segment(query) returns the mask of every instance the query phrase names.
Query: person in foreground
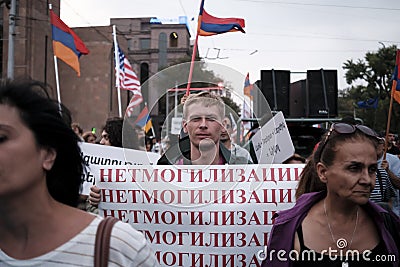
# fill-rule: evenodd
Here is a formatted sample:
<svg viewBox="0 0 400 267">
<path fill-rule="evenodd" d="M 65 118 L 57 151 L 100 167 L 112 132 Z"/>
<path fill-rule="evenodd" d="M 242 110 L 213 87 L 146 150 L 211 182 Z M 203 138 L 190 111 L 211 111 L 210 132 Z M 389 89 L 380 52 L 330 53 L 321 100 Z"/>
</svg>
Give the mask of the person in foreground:
<svg viewBox="0 0 400 267">
<path fill-rule="evenodd" d="M 399 220 L 397 216 L 388 212 L 368 199 L 375 183 L 375 175 L 377 168 L 377 142 L 376 133 L 366 126 L 341 123 L 335 123 L 323 138 L 308 165 L 305 169 L 310 177 L 304 177 L 300 179 L 313 179 L 317 176 L 324 186 L 322 191 L 302 194 L 298 199 L 295 206 L 289 210 L 278 212 L 271 232 L 266 254 L 262 266 L 398 266 L 399 252 L 392 233 L 384 223 L 384 214 L 389 215 L 394 225 L 399 229 Z M 375 261 L 379 256 L 395 255 L 388 261 Z M 308 188 L 302 188 L 302 192 L 309 192 Z M 314 185 L 314 190 L 321 187 Z M 287 261 L 282 260 L 282 252 L 284 257 Z M 281 255 L 277 257 L 279 250 Z"/>
<path fill-rule="evenodd" d="M 70 113 L 49 98 L 43 86 L 37 82 L 6 82 L 0 85 L 0 253 L 0 266 L 93 266 L 95 237 L 97 227 L 102 218 L 75 208 L 78 201 L 83 164 L 78 143 L 78 137 L 64 120 L 60 113 Z M 158 264 L 143 235 L 125 223 L 117 222 L 112 230 L 109 261 L 114 266 L 154 266 Z"/>
</svg>

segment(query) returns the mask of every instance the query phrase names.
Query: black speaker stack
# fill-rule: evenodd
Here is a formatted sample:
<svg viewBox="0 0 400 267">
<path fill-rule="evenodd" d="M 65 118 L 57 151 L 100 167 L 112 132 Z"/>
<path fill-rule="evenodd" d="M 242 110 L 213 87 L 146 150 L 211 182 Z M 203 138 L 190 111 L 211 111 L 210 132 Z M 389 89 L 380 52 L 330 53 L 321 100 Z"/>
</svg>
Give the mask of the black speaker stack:
<svg viewBox="0 0 400 267">
<path fill-rule="evenodd" d="M 299 118 L 303 117 L 310 118 L 332 118 L 338 116 L 337 107 L 338 91 L 337 74 L 337 70 L 307 70 L 307 79 L 298 81 L 290 84 L 290 71 L 284 70 L 271 70 L 261 70 L 261 79 L 257 84 L 263 95 L 267 100 L 272 111 L 282 111 L 285 117 L 290 118 Z"/>
<path fill-rule="evenodd" d="M 290 76 L 290 71 L 282 70 L 275 70 L 261 70 L 261 90 L 268 102 L 272 111 L 282 111 L 285 117 L 289 116 L 289 98 Z"/>
</svg>

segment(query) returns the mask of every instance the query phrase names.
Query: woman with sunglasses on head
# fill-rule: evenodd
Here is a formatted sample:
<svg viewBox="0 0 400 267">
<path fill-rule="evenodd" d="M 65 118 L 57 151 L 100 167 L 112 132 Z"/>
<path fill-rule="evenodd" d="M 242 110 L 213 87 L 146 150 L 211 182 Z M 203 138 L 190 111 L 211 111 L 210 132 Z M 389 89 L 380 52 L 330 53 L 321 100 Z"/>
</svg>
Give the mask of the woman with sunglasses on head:
<svg viewBox="0 0 400 267">
<path fill-rule="evenodd" d="M 366 126 L 341 123 L 335 123 L 325 135 L 305 168 L 310 188 L 302 188 L 302 192 L 321 191 L 301 194 L 294 207 L 276 214 L 267 249 L 267 254 L 262 266 L 392 266 L 398 266 L 399 253 L 392 230 L 385 226 L 383 217 L 390 216 L 395 227 L 399 227 L 399 219 L 377 205 L 368 200 L 375 183 L 377 166 L 377 140 L 376 133 Z M 375 261 L 383 256 L 387 259 L 389 255 L 394 255 L 389 261 Z M 320 183 L 316 182 L 316 178 L 320 179 Z"/>
</svg>

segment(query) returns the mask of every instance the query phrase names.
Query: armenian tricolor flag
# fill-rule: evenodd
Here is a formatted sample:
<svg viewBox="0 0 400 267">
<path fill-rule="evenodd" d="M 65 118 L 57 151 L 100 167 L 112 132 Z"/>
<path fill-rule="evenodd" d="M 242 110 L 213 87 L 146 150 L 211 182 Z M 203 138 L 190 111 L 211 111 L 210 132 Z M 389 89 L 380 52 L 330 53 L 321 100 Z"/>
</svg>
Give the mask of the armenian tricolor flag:
<svg viewBox="0 0 400 267">
<path fill-rule="evenodd" d="M 140 113 L 137 118 L 135 122 L 135 124 L 142 128 L 143 128 L 146 133 L 152 128 L 152 123 L 147 106 L 147 104 Z"/>
<path fill-rule="evenodd" d="M 245 22 L 244 19 L 238 18 L 218 18 L 211 15 L 207 13 L 204 9 L 204 0 L 202 0 L 199 16 L 199 20 L 198 21 L 200 26 L 198 35 L 203 36 L 208 36 L 230 32 L 240 31 L 244 33 Z"/>
<path fill-rule="evenodd" d="M 50 17 L 52 28 L 53 48 L 55 56 L 63 61 L 71 67 L 76 71 L 78 76 L 80 76 L 80 72 L 79 57 L 83 54 L 85 55 L 89 53 L 89 51 L 81 39 L 50 9 Z"/>
<path fill-rule="evenodd" d="M 400 105 L 400 72 L 399 68 L 400 58 L 400 50 L 397 50 L 396 56 L 396 60 L 394 72 L 392 76 L 393 83 L 396 83 L 395 90 L 392 88 L 393 99 L 397 101 Z"/>
</svg>

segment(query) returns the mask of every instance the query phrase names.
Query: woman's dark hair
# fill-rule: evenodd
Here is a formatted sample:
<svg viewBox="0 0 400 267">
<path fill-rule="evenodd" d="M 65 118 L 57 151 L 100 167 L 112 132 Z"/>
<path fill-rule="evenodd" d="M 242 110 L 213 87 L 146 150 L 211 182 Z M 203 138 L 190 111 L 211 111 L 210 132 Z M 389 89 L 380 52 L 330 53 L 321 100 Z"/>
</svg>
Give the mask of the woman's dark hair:
<svg viewBox="0 0 400 267">
<path fill-rule="evenodd" d="M 111 117 L 113 118 L 108 118 L 105 125 L 103 129 L 108 135 L 109 140 L 111 145 L 117 147 L 122 147 L 122 139 L 123 123 L 123 119 L 119 117 Z"/>
<path fill-rule="evenodd" d="M 88 142 L 89 137 L 94 137 L 96 140 L 97 138 L 96 134 L 92 133 L 94 132 L 88 131 L 84 133 L 83 133 L 82 137 L 85 142 Z"/>
<path fill-rule="evenodd" d="M 68 109 L 50 98 L 45 86 L 41 82 L 31 81 L 14 82 L 6 81 L 1 83 L 0 88 L 0 104 L 14 107 L 19 110 L 20 117 L 23 122 L 33 133 L 35 139 L 39 147 L 46 148 L 50 148 L 56 150 L 56 158 L 52 168 L 46 173 L 46 181 L 49 193 L 55 200 L 73 207 L 77 206 L 82 175 L 84 168 L 84 163 L 81 156 L 81 151 L 78 143 L 79 139 L 70 126 L 70 122 L 66 123 L 65 118 L 71 118 Z"/>
<path fill-rule="evenodd" d="M 306 163 L 306 159 L 300 155 L 296 153 L 294 154 L 290 157 L 281 163 L 284 164 L 289 164 L 292 160 L 299 161 L 303 163 Z"/>
<path fill-rule="evenodd" d="M 295 196 L 297 200 L 302 194 L 306 193 L 323 191 L 326 190 L 326 185 L 322 182 L 320 180 L 317 173 L 316 169 L 316 165 L 313 159 L 313 155 L 311 155 L 308 159 L 307 163 L 304 167 L 300 175 L 300 177 L 298 185 L 296 189 Z"/>
</svg>

